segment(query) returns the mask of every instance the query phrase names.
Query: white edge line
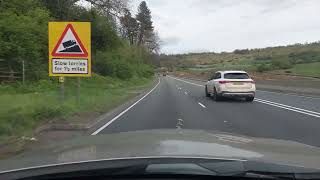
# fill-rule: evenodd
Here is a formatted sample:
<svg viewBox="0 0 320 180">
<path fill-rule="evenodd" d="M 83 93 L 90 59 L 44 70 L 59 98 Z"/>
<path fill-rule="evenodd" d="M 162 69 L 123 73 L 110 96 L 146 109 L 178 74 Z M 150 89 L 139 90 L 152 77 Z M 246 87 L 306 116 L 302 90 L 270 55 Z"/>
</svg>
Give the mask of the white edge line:
<svg viewBox="0 0 320 180">
<path fill-rule="evenodd" d="M 297 110 L 290 108 L 289 108 L 282 106 L 271 103 L 265 102 L 266 101 L 255 100 L 255 102 L 257 102 L 273 106 L 288 110 L 303 114 L 308 115 L 315 117 L 316 117 L 320 118 L 320 116 L 313 114 Z"/>
<path fill-rule="evenodd" d="M 206 108 L 206 106 L 199 102 L 197 103 L 204 108 Z"/>
<path fill-rule="evenodd" d="M 91 134 L 92 135 L 96 135 L 111 124 L 113 122 L 116 120 L 128 111 L 142 100 L 147 96 L 153 91 L 155 90 L 160 83 L 160 77 L 159 80 L 156 86 L 151 89 L 150 91 L 137 101 L 126 109 L 120 113 L 104 125 Z"/>
<path fill-rule="evenodd" d="M 269 103 L 276 104 L 277 105 L 286 107 L 302 111 L 309 113 L 316 114 L 316 115 L 320 115 L 320 113 L 318 112 L 308 110 L 299 108 L 292 106 L 287 105 L 274 102 L 261 99 L 255 98 L 256 100 L 263 101 Z"/>
<path fill-rule="evenodd" d="M 285 93 L 277 92 L 269 91 L 261 90 L 257 89 L 256 91 L 264 92 L 269 93 L 276 94 L 285 95 L 298 97 L 312 99 L 320 99 L 320 97 L 310 96 L 305 96 L 292 93 Z"/>
<path fill-rule="evenodd" d="M 297 109 L 301 109 L 299 108 L 294 107 L 292 108 L 287 108 L 290 107 L 290 106 L 282 104 L 281 105 L 274 104 L 275 103 L 270 101 L 266 102 L 266 100 L 261 99 L 257 99 L 256 97 L 255 101 L 258 102 L 266 104 L 277 107 L 284 109 L 289 110 L 311 116 L 320 118 L 320 116 L 316 115 L 318 113 L 314 114 L 308 113 L 307 112 L 311 112 L 315 113 L 313 111 L 305 110 L 303 111 L 307 111 L 306 112 L 300 111 L 304 109 L 299 110 L 295 110 Z M 171 76 L 168 77 L 170 77 L 179 81 L 180 81 L 190 84 L 203 87 L 205 86 L 201 85 L 193 83 L 186 81 L 176 78 L 175 78 Z M 296 109 L 292 109 L 295 108 L 296 108 Z M 288 107 L 285 107 L 286 106 Z"/>
<path fill-rule="evenodd" d="M 124 160 L 128 160 L 143 159 L 162 158 L 176 158 L 201 159 L 220 160 L 239 161 L 245 162 L 248 161 L 244 159 L 228 158 L 214 158 L 198 156 L 191 157 L 185 156 L 151 156 L 141 157 L 135 156 L 137 157 L 125 157 L 117 158 L 101 159 L 82 161 L 78 161 L 62 163 L 51 164 L 45 165 L 33 166 L 25 168 L 22 168 L 10 170 L 0 171 L 0 175 L 3 174 L 7 173 L 20 171 L 25 170 L 29 170 L 33 169 L 51 167 L 65 165 L 80 164 L 85 163 L 98 162 L 105 161 Z"/>
</svg>

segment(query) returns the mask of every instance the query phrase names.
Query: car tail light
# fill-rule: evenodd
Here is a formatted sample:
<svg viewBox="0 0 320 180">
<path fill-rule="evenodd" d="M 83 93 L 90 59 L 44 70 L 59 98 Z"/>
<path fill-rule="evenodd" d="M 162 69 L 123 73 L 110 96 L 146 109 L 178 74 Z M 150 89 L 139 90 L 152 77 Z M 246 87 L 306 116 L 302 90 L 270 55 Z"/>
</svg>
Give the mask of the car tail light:
<svg viewBox="0 0 320 180">
<path fill-rule="evenodd" d="M 221 80 L 223 81 L 218 81 L 220 85 L 221 84 L 225 84 L 231 82 L 229 81 Z"/>
</svg>

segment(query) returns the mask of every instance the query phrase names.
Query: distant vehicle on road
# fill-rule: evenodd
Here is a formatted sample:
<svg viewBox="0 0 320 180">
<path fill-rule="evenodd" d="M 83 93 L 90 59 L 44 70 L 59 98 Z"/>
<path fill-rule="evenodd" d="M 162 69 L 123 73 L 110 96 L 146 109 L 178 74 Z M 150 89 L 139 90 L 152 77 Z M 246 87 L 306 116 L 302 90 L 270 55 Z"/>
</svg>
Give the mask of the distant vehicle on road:
<svg viewBox="0 0 320 180">
<path fill-rule="evenodd" d="M 166 73 L 163 73 L 163 76 L 166 76 Z"/>
<path fill-rule="evenodd" d="M 256 88 L 254 80 L 250 78 L 250 76 L 244 71 L 218 71 L 209 79 L 205 86 L 205 93 L 207 97 L 211 97 L 212 96 L 215 101 L 219 101 L 223 99 L 225 97 L 238 97 L 245 98 L 247 102 L 248 101 L 250 102 L 254 101 Z"/>
</svg>

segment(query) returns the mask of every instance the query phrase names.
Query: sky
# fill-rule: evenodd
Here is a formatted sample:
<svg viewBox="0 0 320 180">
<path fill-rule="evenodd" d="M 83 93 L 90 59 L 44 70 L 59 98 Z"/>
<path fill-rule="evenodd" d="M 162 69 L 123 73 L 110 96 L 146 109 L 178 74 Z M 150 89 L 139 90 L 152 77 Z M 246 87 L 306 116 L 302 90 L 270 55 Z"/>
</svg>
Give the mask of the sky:
<svg viewBox="0 0 320 180">
<path fill-rule="evenodd" d="M 286 45 L 290 44 L 312 42 L 320 40 L 320 13 L 319 9 L 320 5 L 320 0 L 145 0 L 152 13 L 153 23 L 162 41 L 161 50 L 162 53 L 171 54 L 195 52 L 220 52 L 225 51 L 229 52 L 236 49 L 257 48 Z M 134 13 L 141 0 L 131 0 L 131 7 Z"/>
</svg>

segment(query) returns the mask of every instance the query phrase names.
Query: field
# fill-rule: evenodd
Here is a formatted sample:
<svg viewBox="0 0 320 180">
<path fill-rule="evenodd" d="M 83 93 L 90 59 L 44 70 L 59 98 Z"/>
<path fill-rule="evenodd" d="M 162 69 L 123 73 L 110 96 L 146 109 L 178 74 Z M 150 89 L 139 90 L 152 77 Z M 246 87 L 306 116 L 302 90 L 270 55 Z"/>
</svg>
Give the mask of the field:
<svg viewBox="0 0 320 180">
<path fill-rule="evenodd" d="M 77 112 L 105 112 L 126 101 L 131 97 L 137 94 L 137 91 L 144 89 L 151 83 L 152 79 L 140 78 L 135 78 L 128 80 L 124 80 L 96 75 L 93 78 L 81 79 L 81 92 L 80 103 L 77 102 L 76 93 L 76 78 L 67 78 L 65 83 L 66 87 L 65 100 L 61 100 L 59 92 L 59 87 L 57 79 L 45 80 L 36 83 L 25 85 L 18 84 L 4 85 L 0 85 L 0 142 L 4 142 L 17 137 L 26 136 L 30 135 L 34 129 L 41 124 L 47 123 L 51 119 L 58 118 L 67 120 L 68 117 Z"/>
<path fill-rule="evenodd" d="M 314 63 L 302 64 L 298 64 L 293 67 L 293 68 L 283 71 L 286 72 L 290 72 L 292 74 L 307 76 L 318 77 L 320 77 L 320 62 L 316 62 Z"/>
</svg>

